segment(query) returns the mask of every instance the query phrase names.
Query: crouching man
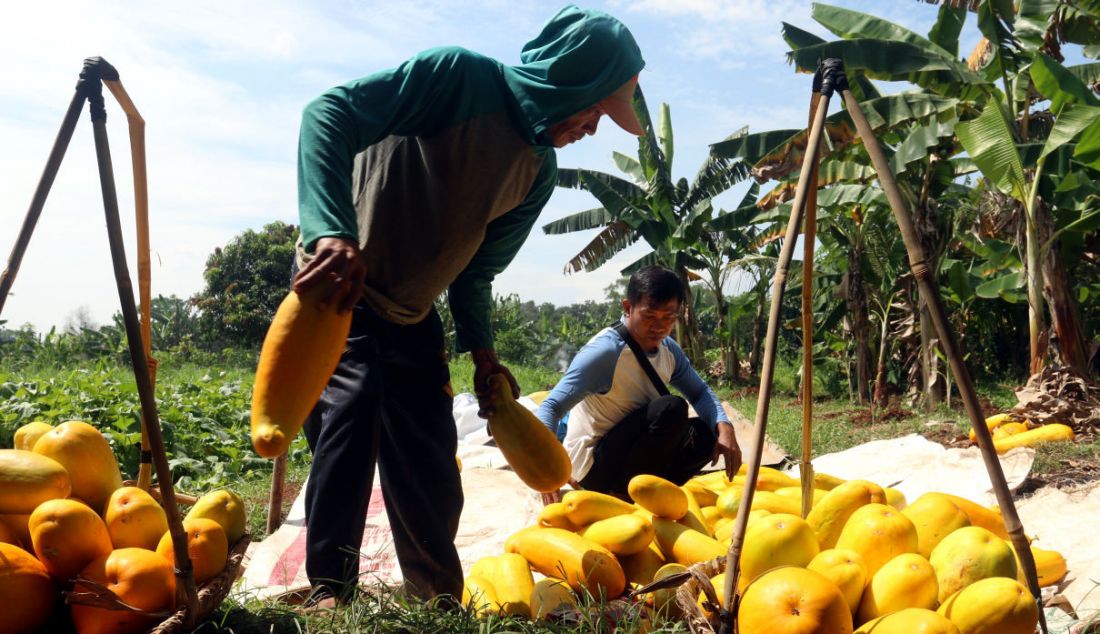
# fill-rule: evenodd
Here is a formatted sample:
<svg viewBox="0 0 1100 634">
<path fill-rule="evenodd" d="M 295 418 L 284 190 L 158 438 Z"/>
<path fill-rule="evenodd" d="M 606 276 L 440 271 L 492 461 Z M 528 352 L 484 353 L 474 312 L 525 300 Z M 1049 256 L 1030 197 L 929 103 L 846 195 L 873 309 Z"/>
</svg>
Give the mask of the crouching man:
<svg viewBox="0 0 1100 634">
<path fill-rule="evenodd" d="M 575 356 L 565 374 L 538 409 L 537 417 L 556 434 L 558 421 L 570 411 L 564 445 L 571 460 L 573 480 L 583 488 L 626 498 L 629 479 L 639 474 L 653 474 L 682 485 L 705 465 L 723 456 L 728 469 L 737 470 L 742 459 L 733 428 L 716 396 L 694 370 L 680 346 L 670 336 L 685 298 L 685 290 L 678 276 L 668 269 L 651 265 L 635 272 L 628 281 L 622 321 L 597 333 Z M 543 494 L 546 504 L 561 498 L 557 493 Z M 670 384 L 688 399 L 670 394 L 665 384 Z M 688 400 L 699 416 L 688 417 Z"/>
</svg>

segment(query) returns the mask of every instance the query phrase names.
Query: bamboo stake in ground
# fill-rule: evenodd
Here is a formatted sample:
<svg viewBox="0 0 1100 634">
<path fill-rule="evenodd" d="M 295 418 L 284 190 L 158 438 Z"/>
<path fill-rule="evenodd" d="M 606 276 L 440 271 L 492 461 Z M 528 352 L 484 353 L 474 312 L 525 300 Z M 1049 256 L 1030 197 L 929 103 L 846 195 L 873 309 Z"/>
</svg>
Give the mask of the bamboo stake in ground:
<svg viewBox="0 0 1100 634">
<path fill-rule="evenodd" d="M 284 452 L 274 459 L 269 499 L 269 508 L 266 529 L 269 535 L 279 528 L 282 518 L 281 514 L 285 482 L 286 465 L 288 456 L 287 452 Z"/>
<path fill-rule="evenodd" d="M 106 221 L 116 283 L 126 330 L 128 347 L 139 394 L 143 417 L 147 422 L 150 443 L 173 544 L 178 595 L 182 595 L 182 601 L 188 610 L 185 622 L 188 628 L 193 627 L 199 603 L 180 512 L 175 499 L 173 485 L 156 408 L 155 397 L 145 355 L 131 281 L 127 266 L 105 121 L 106 115 L 101 88 L 101 79 L 117 79 L 117 73 L 112 66 L 100 58 L 91 58 L 85 61 L 80 81 L 91 111 L 95 143 Z"/>
<path fill-rule="evenodd" d="M 800 468 L 801 492 L 801 516 L 807 518 L 813 505 L 812 426 L 813 404 L 813 308 L 812 303 L 814 242 L 816 238 L 816 216 L 818 181 L 818 147 L 807 146 L 806 152 L 814 155 L 809 187 L 807 191 L 803 236 L 803 257 L 802 320 L 803 343 L 802 404 L 802 450 Z M 808 125 L 812 126 L 821 97 L 819 86 L 815 85 L 811 100 Z"/>
<path fill-rule="evenodd" d="M 1023 566 L 1030 590 L 1039 605 L 1039 624 L 1044 634 L 1048 631 L 1042 607 L 1041 594 L 1034 559 L 993 444 L 991 434 L 985 424 L 978 398 L 954 333 L 948 321 L 939 291 L 937 281 L 928 268 L 925 255 L 909 213 L 898 189 L 888 163 L 866 118 L 848 87 L 842 69 L 840 76 L 844 81 L 838 86 L 847 109 L 867 150 L 897 222 L 905 243 L 912 272 L 928 309 L 959 389 L 961 398 L 971 421 L 1004 521 L 1019 560 Z M 840 60 L 826 60 L 837 65 L 841 66 Z"/>
<path fill-rule="evenodd" d="M 139 298 L 141 309 L 141 332 L 152 384 L 155 390 L 157 361 L 152 357 L 151 344 L 151 275 L 148 212 L 148 195 L 145 144 L 145 122 L 119 80 L 111 79 L 104 82 L 126 115 L 130 138 L 132 166 L 134 181 L 135 215 Z M 147 491 L 151 488 L 152 461 L 146 420 L 143 415 L 141 427 L 141 450 L 137 480 L 137 486 Z"/>
<path fill-rule="evenodd" d="M 772 295 L 755 421 L 756 438 L 747 460 L 746 479 L 732 535 L 731 544 L 727 554 L 724 596 L 727 608 L 720 613 L 720 633 L 732 634 L 737 607 L 733 599 L 739 571 L 739 561 L 749 514 L 757 481 L 764 442 L 774 376 L 775 351 L 781 317 L 780 312 L 788 271 L 800 225 L 816 153 L 808 149 L 819 147 L 826 113 L 833 88 L 827 76 L 822 83 L 822 99 L 810 128 L 808 142 L 785 236 L 772 287 Z"/>
</svg>

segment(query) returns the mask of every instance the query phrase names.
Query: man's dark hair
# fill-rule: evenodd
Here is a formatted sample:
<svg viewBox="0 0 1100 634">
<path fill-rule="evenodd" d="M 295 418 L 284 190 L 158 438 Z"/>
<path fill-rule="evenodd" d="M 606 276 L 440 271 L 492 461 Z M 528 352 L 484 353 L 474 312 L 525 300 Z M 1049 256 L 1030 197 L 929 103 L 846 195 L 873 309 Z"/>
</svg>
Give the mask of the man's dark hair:
<svg viewBox="0 0 1100 634">
<path fill-rule="evenodd" d="M 679 277 L 672 271 L 660 266 L 652 265 L 641 268 L 632 274 L 627 284 L 626 293 L 627 300 L 633 305 L 639 304 L 643 296 L 648 298 L 651 304 L 663 304 L 672 299 L 677 299 L 682 305 L 686 298 L 685 290 Z"/>
</svg>

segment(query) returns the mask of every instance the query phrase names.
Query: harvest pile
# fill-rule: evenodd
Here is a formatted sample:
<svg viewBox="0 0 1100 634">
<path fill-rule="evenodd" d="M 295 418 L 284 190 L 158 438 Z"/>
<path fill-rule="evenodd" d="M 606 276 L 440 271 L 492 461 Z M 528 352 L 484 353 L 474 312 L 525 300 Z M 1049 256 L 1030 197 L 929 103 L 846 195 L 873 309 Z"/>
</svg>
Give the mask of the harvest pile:
<svg viewBox="0 0 1100 634">
<path fill-rule="evenodd" d="M 144 632 L 175 610 L 174 554 L 165 511 L 149 493 L 137 487 L 124 486 L 119 467 L 107 441 L 97 429 L 85 422 L 70 421 L 54 426 L 39 421 L 21 427 L 15 434 L 15 449 L 0 449 L 0 606 L 0 634 L 46 631 L 69 619 L 79 634 Z M 246 528 L 243 501 L 231 491 L 219 490 L 200 497 L 183 520 L 196 582 L 200 584 L 218 575 L 226 567 L 229 547 L 242 537 Z M 107 588 L 125 603 L 149 614 L 78 604 L 65 606 L 62 592 L 94 592 L 95 584 Z"/>
<path fill-rule="evenodd" d="M 1033 447 L 1039 444 L 1058 441 L 1074 441 L 1076 432 L 1069 426 L 1061 423 L 1036 423 L 1008 413 L 1003 413 L 986 418 L 985 423 L 992 435 L 996 451 L 999 455 L 1017 447 Z M 969 434 L 970 442 L 976 442 L 976 434 L 972 429 Z"/>
<path fill-rule="evenodd" d="M 1038 610 L 1025 584 L 999 512 L 946 493 L 926 493 L 909 505 L 899 491 L 861 480 L 846 481 L 824 474 L 815 474 L 813 510 L 805 520 L 800 517 L 801 491 L 798 481 L 777 470 L 761 468 L 740 560 L 738 630 L 744 634 L 805 633 L 975 633 L 1030 634 L 1036 629 Z M 585 595 L 615 599 L 624 596 L 647 619 L 678 619 L 685 615 L 671 588 L 636 597 L 626 593 L 700 562 L 726 557 L 745 481 L 744 470 L 730 481 L 720 472 L 697 476 L 681 487 L 653 475 L 639 475 L 629 483 L 630 502 L 596 492 L 572 491 L 542 510 L 538 525 L 525 528 L 507 538 L 504 553 L 476 561 L 467 577 L 463 601 L 482 614 L 508 614 L 537 619 L 569 617 Z M 1059 553 L 1032 547 L 1042 586 L 1057 583 L 1066 573 L 1066 562 Z M 710 581 L 722 599 L 725 577 L 720 574 Z M 699 595 L 701 613 L 710 616 L 716 608 Z"/>
</svg>

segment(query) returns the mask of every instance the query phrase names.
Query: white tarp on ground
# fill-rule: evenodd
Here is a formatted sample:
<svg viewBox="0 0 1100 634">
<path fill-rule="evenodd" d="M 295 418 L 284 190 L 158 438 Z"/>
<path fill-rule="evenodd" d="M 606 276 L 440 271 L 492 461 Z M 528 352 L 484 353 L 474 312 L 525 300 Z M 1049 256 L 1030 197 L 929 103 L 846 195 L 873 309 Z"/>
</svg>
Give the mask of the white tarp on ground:
<svg viewBox="0 0 1100 634">
<path fill-rule="evenodd" d="M 875 441 L 814 459 L 815 470 L 847 479 L 861 478 L 896 487 L 911 501 L 928 491 L 949 492 L 985 505 L 995 503 L 987 474 L 978 449 L 949 449 L 916 435 L 889 440 Z M 517 529 L 535 523 L 542 502 L 508 468 L 498 448 L 460 442 L 458 454 L 463 463 L 462 478 L 465 502 L 456 543 L 465 571 L 481 556 L 502 552 L 505 539 Z M 1084 619 L 1100 610 L 1100 591 L 1092 592 L 1100 579 L 1100 542 L 1092 534 L 1100 523 L 1100 484 L 1071 491 L 1043 488 L 1016 503 L 1027 533 L 1037 539 L 1036 546 L 1060 551 L 1068 560 L 1069 574 L 1059 590 Z M 309 585 L 304 570 L 305 549 L 304 487 L 283 526 L 268 538 L 251 546 L 239 588 L 260 597 L 269 597 Z M 401 581 L 389 527 L 376 477 L 361 553 L 360 567 L 365 583 L 374 580 L 393 583 Z M 1025 481 L 1035 455 L 1032 449 L 1017 449 L 1000 458 L 1011 489 Z M 1051 632 L 1066 632 L 1072 621 L 1051 611 Z M 797 467 L 789 473 L 797 478 Z M 469 433 L 478 434 L 476 426 Z"/>
</svg>

